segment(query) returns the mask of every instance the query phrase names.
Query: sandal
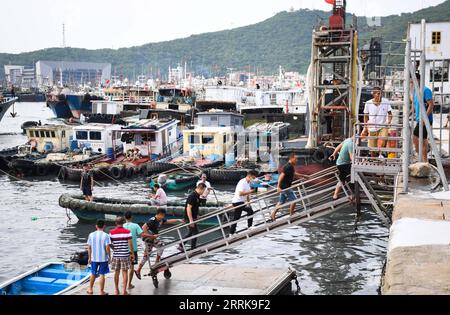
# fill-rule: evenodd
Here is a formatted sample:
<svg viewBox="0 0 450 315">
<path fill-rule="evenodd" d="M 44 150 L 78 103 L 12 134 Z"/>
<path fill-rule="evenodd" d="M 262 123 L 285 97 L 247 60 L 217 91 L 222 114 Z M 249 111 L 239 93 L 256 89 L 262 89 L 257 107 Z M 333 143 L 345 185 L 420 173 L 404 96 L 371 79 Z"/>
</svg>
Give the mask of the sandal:
<svg viewBox="0 0 450 315">
<path fill-rule="evenodd" d="M 136 276 L 140 281 L 141 279 L 141 274 L 139 273 L 135 270 L 134 272 Z"/>
</svg>

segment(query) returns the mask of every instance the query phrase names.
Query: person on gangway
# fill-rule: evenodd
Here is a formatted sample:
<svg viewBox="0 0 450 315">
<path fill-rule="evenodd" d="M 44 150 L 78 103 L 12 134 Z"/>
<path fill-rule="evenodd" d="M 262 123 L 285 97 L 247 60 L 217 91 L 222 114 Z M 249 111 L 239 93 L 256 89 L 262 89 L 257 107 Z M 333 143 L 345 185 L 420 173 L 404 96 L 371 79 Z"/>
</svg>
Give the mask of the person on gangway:
<svg viewBox="0 0 450 315">
<path fill-rule="evenodd" d="M 207 187 L 204 183 L 200 183 L 194 191 L 188 196 L 185 207 L 184 218 L 184 222 L 189 223 L 188 230 L 189 228 L 188 234 L 184 235 L 184 239 L 197 235 L 199 231 L 197 224 L 194 222 L 198 219 L 201 197 L 204 193 Z M 194 250 L 197 246 L 197 238 L 193 238 L 191 241 L 191 250 Z M 184 252 L 186 242 L 184 242 L 177 247 L 180 252 Z"/>
<path fill-rule="evenodd" d="M 253 209 L 249 206 L 245 206 L 245 203 L 251 201 L 249 196 L 257 191 L 256 189 L 252 189 L 250 183 L 255 180 L 258 175 L 256 171 L 252 170 L 248 172 L 246 177 L 240 180 L 236 187 L 235 194 L 232 200 L 232 205 L 234 209 L 233 220 L 234 222 L 239 220 L 242 216 L 242 212 L 246 212 L 248 217 L 250 217 L 248 220 L 248 228 L 250 229 L 253 225 Z M 236 231 L 237 224 L 236 223 L 231 226 L 230 231 L 230 235 L 235 235 Z"/>
<path fill-rule="evenodd" d="M 335 161 L 339 172 L 339 180 L 340 180 L 337 184 L 333 198 L 334 201 L 338 200 L 343 187 L 348 179 L 351 173 L 353 157 L 354 137 L 352 138 L 348 138 L 337 147 L 334 152 L 330 157 L 330 161 Z M 340 156 L 337 158 L 338 154 Z"/>
<path fill-rule="evenodd" d="M 295 153 L 291 153 L 289 157 L 288 163 L 283 167 L 283 171 L 280 175 L 277 187 L 277 190 L 280 194 L 281 192 L 278 204 L 277 203 L 275 210 L 271 214 L 272 221 L 276 221 L 276 216 L 281 206 L 287 202 L 294 202 L 297 198 L 294 192 L 291 188 L 295 178 L 302 179 L 306 176 L 295 172 L 295 167 L 298 161 L 297 157 Z M 294 214 L 296 205 L 295 203 L 290 205 L 290 213 L 291 217 Z"/>
</svg>

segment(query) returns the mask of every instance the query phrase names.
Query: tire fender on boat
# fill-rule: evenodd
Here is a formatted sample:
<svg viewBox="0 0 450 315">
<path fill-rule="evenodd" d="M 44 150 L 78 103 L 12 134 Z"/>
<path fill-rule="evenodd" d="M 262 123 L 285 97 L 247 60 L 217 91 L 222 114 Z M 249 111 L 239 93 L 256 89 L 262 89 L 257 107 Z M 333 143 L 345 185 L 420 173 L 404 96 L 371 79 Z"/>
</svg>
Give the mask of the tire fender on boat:
<svg viewBox="0 0 450 315">
<path fill-rule="evenodd" d="M 59 172 L 58 177 L 58 178 L 62 180 L 66 180 L 68 176 L 68 172 L 67 167 L 63 166 L 63 168 L 62 166 Z"/>
<path fill-rule="evenodd" d="M 328 159 L 330 155 L 329 156 L 329 151 L 327 148 L 323 147 L 319 148 L 318 148 L 314 153 L 312 157 L 314 162 L 318 163 L 319 164 L 324 164 Z"/>
<path fill-rule="evenodd" d="M 123 175 L 122 170 L 122 169 L 116 166 L 114 166 L 109 169 L 109 171 L 110 175 L 115 179 L 121 179 Z"/>
</svg>

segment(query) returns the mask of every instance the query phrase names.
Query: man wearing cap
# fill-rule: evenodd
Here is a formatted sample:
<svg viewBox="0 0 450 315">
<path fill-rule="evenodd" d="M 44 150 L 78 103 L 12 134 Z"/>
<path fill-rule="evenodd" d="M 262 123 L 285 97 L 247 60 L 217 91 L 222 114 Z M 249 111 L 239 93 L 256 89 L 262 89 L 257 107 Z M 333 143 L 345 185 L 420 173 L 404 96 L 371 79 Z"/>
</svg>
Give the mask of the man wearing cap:
<svg viewBox="0 0 450 315">
<path fill-rule="evenodd" d="M 380 87 L 375 87 L 372 92 L 373 99 L 366 103 L 364 111 L 364 119 L 365 127 L 362 136 L 370 136 L 369 143 L 369 148 L 378 148 L 380 151 L 371 151 L 371 157 L 377 157 L 377 153 L 380 159 L 383 159 L 384 157 L 380 149 L 385 148 L 386 146 L 389 128 L 387 126 L 391 124 L 393 116 L 392 113 L 392 108 L 389 101 L 382 97 L 382 91 Z"/>
</svg>

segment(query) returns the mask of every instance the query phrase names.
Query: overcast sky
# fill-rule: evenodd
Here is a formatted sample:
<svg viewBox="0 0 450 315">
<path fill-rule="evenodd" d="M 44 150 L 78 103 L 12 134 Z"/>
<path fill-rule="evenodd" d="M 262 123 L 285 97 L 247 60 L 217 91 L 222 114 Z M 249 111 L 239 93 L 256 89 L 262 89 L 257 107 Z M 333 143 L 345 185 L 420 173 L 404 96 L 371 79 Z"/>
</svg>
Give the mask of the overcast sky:
<svg viewBox="0 0 450 315">
<path fill-rule="evenodd" d="M 17 53 L 45 48 L 62 46 L 62 23 L 66 24 L 66 45 L 72 47 L 86 48 L 90 49 L 127 47 L 185 37 L 196 34 L 233 28 L 256 23 L 266 19 L 281 11 L 302 8 L 330 10 L 330 6 L 324 0 L 121 0 L 10 0 L 2 2 L 2 13 L 0 31 L 0 52 Z M 422 8 L 439 4 L 445 0 L 348 0 L 348 11 L 364 16 L 382 16 L 404 12 L 412 12 Z"/>
</svg>

